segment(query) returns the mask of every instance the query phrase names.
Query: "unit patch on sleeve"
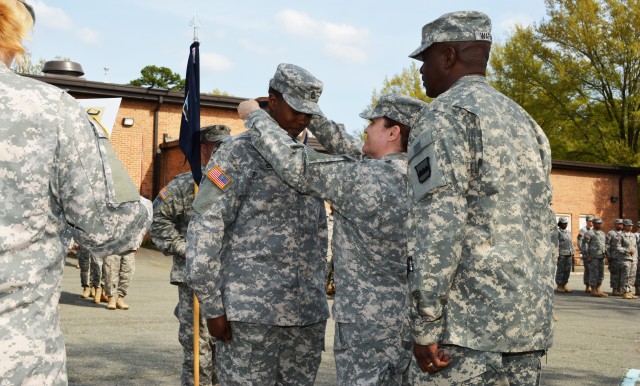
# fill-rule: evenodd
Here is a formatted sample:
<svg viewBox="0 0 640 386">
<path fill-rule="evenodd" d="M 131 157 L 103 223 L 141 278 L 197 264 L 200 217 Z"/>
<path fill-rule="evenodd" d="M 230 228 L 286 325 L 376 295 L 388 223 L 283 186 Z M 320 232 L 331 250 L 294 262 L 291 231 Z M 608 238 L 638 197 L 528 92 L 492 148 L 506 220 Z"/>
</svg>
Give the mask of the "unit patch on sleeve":
<svg viewBox="0 0 640 386">
<path fill-rule="evenodd" d="M 206 175 L 219 189 L 223 190 L 231 181 L 231 180 L 218 166 L 214 166 Z"/>
</svg>

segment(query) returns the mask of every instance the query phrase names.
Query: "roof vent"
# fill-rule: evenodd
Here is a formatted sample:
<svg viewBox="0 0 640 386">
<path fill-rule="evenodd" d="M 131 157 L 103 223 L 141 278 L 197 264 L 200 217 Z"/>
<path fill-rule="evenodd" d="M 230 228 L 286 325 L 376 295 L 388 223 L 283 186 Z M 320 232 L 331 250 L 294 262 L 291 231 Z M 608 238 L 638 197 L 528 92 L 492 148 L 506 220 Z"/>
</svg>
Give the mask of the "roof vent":
<svg viewBox="0 0 640 386">
<path fill-rule="evenodd" d="M 48 75 L 62 75 L 74 77 L 80 77 L 84 75 L 84 72 L 81 65 L 79 63 L 68 61 L 54 61 L 56 60 L 46 62 L 43 67 L 42 72 Z"/>
</svg>

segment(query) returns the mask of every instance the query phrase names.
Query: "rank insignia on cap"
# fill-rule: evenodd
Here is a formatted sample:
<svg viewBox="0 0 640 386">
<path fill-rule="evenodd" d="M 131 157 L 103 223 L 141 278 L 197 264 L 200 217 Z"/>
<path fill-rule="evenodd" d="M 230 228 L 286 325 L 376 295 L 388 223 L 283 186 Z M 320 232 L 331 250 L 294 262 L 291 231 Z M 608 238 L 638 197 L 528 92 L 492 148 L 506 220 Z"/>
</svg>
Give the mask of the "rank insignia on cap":
<svg viewBox="0 0 640 386">
<path fill-rule="evenodd" d="M 214 166 L 206 175 L 216 186 L 222 190 L 232 181 L 218 166 Z"/>
<path fill-rule="evenodd" d="M 162 188 L 162 189 L 159 193 L 159 195 L 162 199 L 163 201 L 167 199 L 171 194 L 166 188 Z"/>
</svg>

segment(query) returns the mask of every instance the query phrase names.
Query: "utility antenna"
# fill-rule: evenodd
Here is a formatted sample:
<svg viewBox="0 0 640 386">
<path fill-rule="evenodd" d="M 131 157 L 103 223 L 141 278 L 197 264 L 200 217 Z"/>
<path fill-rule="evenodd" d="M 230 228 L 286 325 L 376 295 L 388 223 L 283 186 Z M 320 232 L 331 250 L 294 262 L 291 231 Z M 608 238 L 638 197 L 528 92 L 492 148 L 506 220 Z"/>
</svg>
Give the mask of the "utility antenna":
<svg viewBox="0 0 640 386">
<path fill-rule="evenodd" d="M 198 42 L 199 40 L 199 29 L 201 28 L 201 24 L 199 20 L 197 15 L 197 11 L 194 11 L 194 16 L 190 23 L 190 26 L 194 28 L 194 42 Z"/>
<path fill-rule="evenodd" d="M 105 67 L 103 68 L 104 70 L 104 83 L 107 83 L 108 75 L 108 73 L 110 69 L 109 67 Z"/>
</svg>

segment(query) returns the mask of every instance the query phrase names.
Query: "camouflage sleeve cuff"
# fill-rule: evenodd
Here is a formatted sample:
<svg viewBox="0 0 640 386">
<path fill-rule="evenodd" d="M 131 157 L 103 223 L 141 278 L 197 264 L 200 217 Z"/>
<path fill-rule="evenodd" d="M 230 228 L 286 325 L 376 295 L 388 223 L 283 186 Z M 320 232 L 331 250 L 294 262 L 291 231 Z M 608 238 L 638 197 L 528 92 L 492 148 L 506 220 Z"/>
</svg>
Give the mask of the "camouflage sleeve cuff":
<svg viewBox="0 0 640 386">
<path fill-rule="evenodd" d="M 245 121 L 245 127 L 250 128 L 248 129 L 255 128 L 256 124 L 256 122 L 262 119 L 269 118 L 270 118 L 270 115 L 265 111 L 261 109 L 260 109 L 252 111 L 246 118 Z"/>
<path fill-rule="evenodd" d="M 186 255 L 186 243 L 184 239 L 182 239 L 176 241 L 173 248 L 176 255 L 184 258 Z"/>
<path fill-rule="evenodd" d="M 412 315 L 412 323 L 411 323 L 414 342 L 421 345 L 427 345 L 439 342 L 441 342 L 444 331 L 444 317 L 432 322 L 428 322 L 420 316 Z"/>
<path fill-rule="evenodd" d="M 215 318 L 220 316 L 225 315 L 224 307 L 221 296 L 217 296 L 213 297 L 209 297 L 204 299 L 199 299 L 200 304 L 201 314 L 205 319 Z"/>
</svg>

